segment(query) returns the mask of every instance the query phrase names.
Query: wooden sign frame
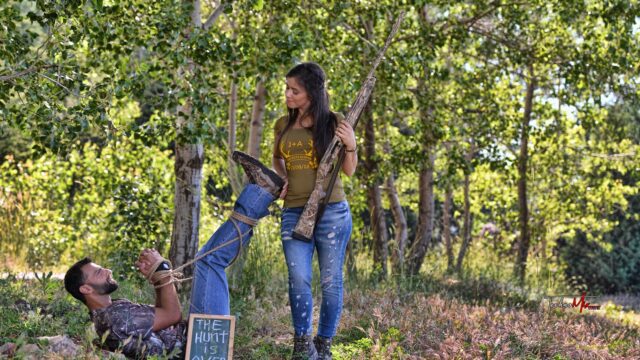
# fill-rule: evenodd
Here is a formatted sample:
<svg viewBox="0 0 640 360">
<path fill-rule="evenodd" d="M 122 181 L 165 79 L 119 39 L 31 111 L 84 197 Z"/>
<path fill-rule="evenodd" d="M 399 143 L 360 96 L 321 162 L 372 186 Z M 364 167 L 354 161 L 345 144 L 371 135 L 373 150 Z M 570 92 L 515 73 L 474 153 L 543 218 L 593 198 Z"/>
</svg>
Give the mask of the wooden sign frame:
<svg viewBox="0 0 640 360">
<path fill-rule="evenodd" d="M 227 360 L 232 360 L 233 358 L 234 337 L 235 331 L 235 316 L 220 315 L 200 314 L 190 314 L 189 317 L 187 339 L 187 345 L 186 349 L 185 360 L 190 359 L 192 336 L 193 323 L 196 318 L 203 319 L 213 319 L 226 320 L 230 321 L 229 330 L 229 345 L 227 355 Z"/>
</svg>

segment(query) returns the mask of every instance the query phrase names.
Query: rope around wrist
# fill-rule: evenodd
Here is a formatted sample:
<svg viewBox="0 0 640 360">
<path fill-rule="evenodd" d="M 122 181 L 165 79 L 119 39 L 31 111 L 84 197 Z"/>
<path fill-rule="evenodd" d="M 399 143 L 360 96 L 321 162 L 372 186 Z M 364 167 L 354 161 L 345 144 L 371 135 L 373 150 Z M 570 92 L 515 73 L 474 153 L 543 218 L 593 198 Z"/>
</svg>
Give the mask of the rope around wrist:
<svg viewBox="0 0 640 360">
<path fill-rule="evenodd" d="M 159 258 L 150 268 L 151 270 L 146 277 L 149 282 L 157 289 L 175 282 L 179 282 L 183 280 L 183 275 L 180 271 L 172 270 L 171 267 L 172 266 L 170 261 L 163 258 Z M 157 270 L 165 262 L 169 264 L 170 270 Z M 169 279 L 168 282 L 164 280 Z"/>
</svg>

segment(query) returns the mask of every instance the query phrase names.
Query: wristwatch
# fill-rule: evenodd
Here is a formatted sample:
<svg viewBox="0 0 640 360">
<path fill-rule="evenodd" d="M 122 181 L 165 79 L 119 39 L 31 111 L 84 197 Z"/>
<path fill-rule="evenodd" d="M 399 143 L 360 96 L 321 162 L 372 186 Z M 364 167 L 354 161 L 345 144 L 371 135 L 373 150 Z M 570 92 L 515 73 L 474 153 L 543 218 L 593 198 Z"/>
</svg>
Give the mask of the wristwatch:
<svg viewBox="0 0 640 360">
<path fill-rule="evenodd" d="M 163 261 L 158 267 L 155 271 L 155 272 L 160 271 L 164 271 L 171 270 L 171 267 L 169 262 L 167 261 Z"/>
</svg>

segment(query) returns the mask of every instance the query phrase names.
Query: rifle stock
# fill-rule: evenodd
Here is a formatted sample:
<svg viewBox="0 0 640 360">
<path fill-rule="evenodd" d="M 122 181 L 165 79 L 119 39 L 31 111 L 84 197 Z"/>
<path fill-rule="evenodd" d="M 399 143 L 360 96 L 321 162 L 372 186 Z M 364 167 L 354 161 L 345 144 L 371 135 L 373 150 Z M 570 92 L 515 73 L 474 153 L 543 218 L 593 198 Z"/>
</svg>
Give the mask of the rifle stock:
<svg viewBox="0 0 640 360">
<path fill-rule="evenodd" d="M 331 194 L 325 191 L 324 184 L 335 160 L 341 152 L 343 145 L 338 137 L 334 136 L 320 162 L 316 171 L 316 179 L 314 188 L 293 231 L 292 236 L 296 239 L 304 241 L 311 242 L 315 227 L 316 221 L 320 220 L 326 201 L 321 205 L 321 201 L 329 198 Z M 344 121 L 346 121 L 355 129 L 360 116 L 369 99 L 376 81 L 374 74 L 375 70 L 381 61 L 393 38 L 397 32 L 404 16 L 404 12 L 399 15 L 390 33 L 383 47 L 379 52 L 366 79 L 347 115 Z M 340 169 L 345 156 L 341 156 L 339 161 L 335 164 L 334 171 L 328 191 L 332 191 L 333 183 Z"/>
</svg>

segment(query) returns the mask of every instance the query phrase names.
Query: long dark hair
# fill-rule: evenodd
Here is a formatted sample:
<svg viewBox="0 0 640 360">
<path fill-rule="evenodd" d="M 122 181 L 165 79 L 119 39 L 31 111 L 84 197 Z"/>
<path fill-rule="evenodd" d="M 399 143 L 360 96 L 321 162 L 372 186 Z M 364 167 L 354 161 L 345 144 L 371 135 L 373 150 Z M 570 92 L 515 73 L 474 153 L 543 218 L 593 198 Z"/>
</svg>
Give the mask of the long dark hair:
<svg viewBox="0 0 640 360">
<path fill-rule="evenodd" d="M 312 62 L 305 62 L 295 66 L 286 74 L 286 78 L 295 78 L 305 89 L 310 99 L 310 105 L 307 112 L 313 119 L 313 125 L 312 129 L 313 135 L 314 149 L 319 160 L 321 159 L 333 138 L 337 124 L 337 119 L 334 113 L 330 111 L 328 94 L 325 88 L 325 82 L 326 78 L 325 73 L 321 67 L 316 63 Z M 286 126 L 282 133 L 286 132 L 295 122 L 299 114 L 299 110 L 288 108 L 288 121 Z"/>
</svg>

